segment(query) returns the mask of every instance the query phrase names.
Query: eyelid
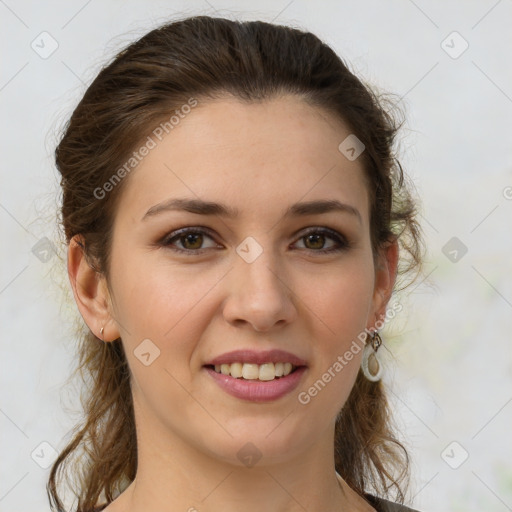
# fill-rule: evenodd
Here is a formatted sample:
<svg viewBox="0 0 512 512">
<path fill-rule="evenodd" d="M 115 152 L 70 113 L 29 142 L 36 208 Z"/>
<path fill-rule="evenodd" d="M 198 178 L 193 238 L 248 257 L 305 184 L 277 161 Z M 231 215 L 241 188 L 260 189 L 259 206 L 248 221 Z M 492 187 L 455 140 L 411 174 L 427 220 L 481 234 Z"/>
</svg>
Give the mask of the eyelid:
<svg viewBox="0 0 512 512">
<path fill-rule="evenodd" d="M 334 229 L 324 226 L 310 226 L 304 230 L 300 230 L 293 236 L 300 235 L 297 240 L 298 241 L 310 234 L 314 234 L 318 233 L 326 236 L 334 241 L 338 247 L 327 249 L 323 249 L 315 250 L 306 248 L 306 250 L 312 253 L 319 253 L 321 254 L 341 252 L 342 250 L 350 248 L 352 244 L 350 240 L 343 234 Z"/>
<path fill-rule="evenodd" d="M 216 241 L 216 238 L 212 230 L 204 226 L 187 226 L 173 230 L 160 239 L 159 244 L 164 245 L 169 245 L 170 241 L 181 236 L 192 233 L 193 234 L 199 234 L 206 235 Z M 195 252 L 197 253 L 203 249 L 194 250 L 181 250 L 184 252 Z"/>
</svg>

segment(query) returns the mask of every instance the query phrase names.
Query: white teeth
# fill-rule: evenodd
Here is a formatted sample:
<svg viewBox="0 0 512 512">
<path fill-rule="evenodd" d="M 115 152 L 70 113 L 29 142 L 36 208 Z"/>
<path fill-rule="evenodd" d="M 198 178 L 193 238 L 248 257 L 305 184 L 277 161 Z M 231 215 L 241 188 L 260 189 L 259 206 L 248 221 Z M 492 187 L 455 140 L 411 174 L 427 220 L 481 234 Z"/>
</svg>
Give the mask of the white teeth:
<svg viewBox="0 0 512 512">
<path fill-rule="evenodd" d="M 258 379 L 264 381 L 268 381 L 273 380 L 276 376 L 274 363 L 266 363 L 260 366 L 259 367 L 259 374 Z"/>
<path fill-rule="evenodd" d="M 259 366 L 256 364 L 250 364 L 244 363 L 242 369 L 242 377 L 245 379 L 250 380 L 254 380 L 259 378 Z"/>
<path fill-rule="evenodd" d="M 241 378 L 242 376 L 242 368 L 243 368 L 241 363 L 234 363 L 230 365 L 229 366 L 229 373 L 232 377 L 237 378 Z"/>
<path fill-rule="evenodd" d="M 230 364 L 215 365 L 215 371 L 224 375 L 230 375 L 235 378 L 242 378 L 248 380 L 270 381 L 280 377 L 289 375 L 295 367 L 290 362 L 280 362 L 275 364 L 271 362 L 260 365 L 252 363 L 242 363 L 238 362 Z"/>
</svg>

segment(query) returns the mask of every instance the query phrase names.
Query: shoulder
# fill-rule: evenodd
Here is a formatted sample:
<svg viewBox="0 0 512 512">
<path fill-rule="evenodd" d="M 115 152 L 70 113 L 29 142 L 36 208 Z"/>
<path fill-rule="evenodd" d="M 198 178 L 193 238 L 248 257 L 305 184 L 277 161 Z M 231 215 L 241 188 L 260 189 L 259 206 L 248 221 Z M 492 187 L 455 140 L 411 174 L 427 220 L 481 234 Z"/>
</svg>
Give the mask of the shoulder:
<svg viewBox="0 0 512 512">
<path fill-rule="evenodd" d="M 385 499 L 377 497 L 367 493 L 365 493 L 365 497 L 374 508 L 379 512 L 420 512 L 415 509 L 410 508 L 404 505 L 398 504 Z"/>
</svg>

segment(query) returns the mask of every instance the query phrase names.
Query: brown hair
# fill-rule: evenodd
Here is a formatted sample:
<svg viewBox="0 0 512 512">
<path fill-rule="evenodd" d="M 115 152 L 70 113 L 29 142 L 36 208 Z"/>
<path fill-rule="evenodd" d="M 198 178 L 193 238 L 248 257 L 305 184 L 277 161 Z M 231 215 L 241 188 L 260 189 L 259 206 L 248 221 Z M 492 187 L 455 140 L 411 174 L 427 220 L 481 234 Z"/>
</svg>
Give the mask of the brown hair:
<svg viewBox="0 0 512 512">
<path fill-rule="evenodd" d="M 94 191 L 102 188 L 153 128 L 173 111 L 193 99 L 206 100 L 228 94 L 247 102 L 261 101 L 284 94 L 292 94 L 344 121 L 366 147 L 361 156 L 367 179 L 371 210 L 371 237 L 374 254 L 395 236 L 399 241 L 401 253 L 399 275 L 407 275 L 421 264 L 422 243 L 411 194 L 394 151 L 394 140 L 400 125 L 392 104 L 374 92 L 352 73 L 332 49 L 312 34 L 294 28 L 258 21 L 242 22 L 204 16 L 195 16 L 168 23 L 150 32 L 123 50 L 98 74 L 69 119 L 55 153 L 63 194 L 61 214 L 66 243 L 79 234 L 86 260 L 108 279 L 110 242 L 116 205 L 128 176 L 115 185 L 104 198 L 98 199 Z M 136 476 L 137 448 L 129 369 L 120 339 L 110 343 L 102 343 L 86 329 L 78 347 L 79 364 L 75 372 L 87 377 L 86 387 L 81 397 L 85 418 L 73 431 L 74 437 L 60 454 L 50 472 L 47 489 L 52 510 L 64 511 L 57 487 L 60 477 L 80 448 L 86 453 L 73 466 L 73 490 L 78 499 L 77 512 L 91 511 L 101 498 L 110 503 Z M 396 500 L 404 503 L 403 481 L 409 479 L 409 458 L 406 449 L 394 436 L 388 402 L 382 382 L 369 382 L 360 371 L 350 395 L 337 419 L 335 439 L 335 467 L 345 481 L 361 495 L 371 487 L 384 497 L 389 497 L 391 488 L 396 491 Z"/>
</svg>

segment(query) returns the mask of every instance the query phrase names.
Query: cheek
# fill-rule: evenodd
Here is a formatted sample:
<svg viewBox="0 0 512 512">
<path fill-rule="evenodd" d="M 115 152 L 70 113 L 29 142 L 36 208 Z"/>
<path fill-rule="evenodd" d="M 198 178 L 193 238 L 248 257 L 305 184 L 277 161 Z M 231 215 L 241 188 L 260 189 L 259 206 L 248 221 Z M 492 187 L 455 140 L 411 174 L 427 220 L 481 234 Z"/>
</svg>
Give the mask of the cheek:
<svg viewBox="0 0 512 512">
<path fill-rule="evenodd" d="M 329 278 L 322 279 L 315 277 L 316 286 L 312 285 L 313 278 L 307 280 L 301 287 L 301 294 L 307 307 L 307 314 L 315 326 L 311 328 L 311 336 L 315 341 L 315 363 L 311 369 L 310 375 L 298 398 L 300 403 L 308 412 L 307 420 L 312 428 L 322 417 L 326 427 L 334 420 L 351 392 L 359 370 L 362 353 L 361 333 L 364 333 L 372 301 L 374 283 L 371 260 L 369 266 L 360 262 L 353 265 L 340 266 L 339 272 L 330 272 Z"/>
<path fill-rule="evenodd" d="M 128 335 L 137 334 L 147 336 L 156 335 L 160 338 L 171 329 L 200 298 L 202 291 L 190 281 L 185 272 L 178 271 L 170 265 L 155 264 L 155 258 L 148 253 L 130 254 L 124 257 L 117 256 L 122 251 L 118 250 L 117 254 L 113 253 L 111 278 L 115 296 L 115 304 L 117 317 Z"/>
<path fill-rule="evenodd" d="M 181 372 L 189 369 L 196 343 L 192 340 L 199 340 L 211 319 L 212 309 L 210 294 L 226 274 L 226 270 L 217 268 L 209 271 L 203 271 L 192 265 L 188 268 L 184 265 L 161 262 L 155 263 L 156 258 L 150 258 L 146 253 L 137 258 L 133 256 L 122 259 L 117 259 L 118 263 L 111 275 L 115 298 L 114 309 L 124 343 L 131 353 L 144 339 L 150 339 L 160 350 L 158 364 L 166 368 L 179 367 Z"/>
<path fill-rule="evenodd" d="M 314 316 L 319 320 L 318 325 L 325 329 L 326 339 L 331 339 L 334 344 L 342 344 L 358 334 L 365 328 L 372 302 L 374 285 L 373 266 L 365 264 L 363 260 L 350 265 L 340 265 L 337 270 L 331 269 L 328 274 L 312 277 L 302 282 L 299 295 Z"/>
</svg>

